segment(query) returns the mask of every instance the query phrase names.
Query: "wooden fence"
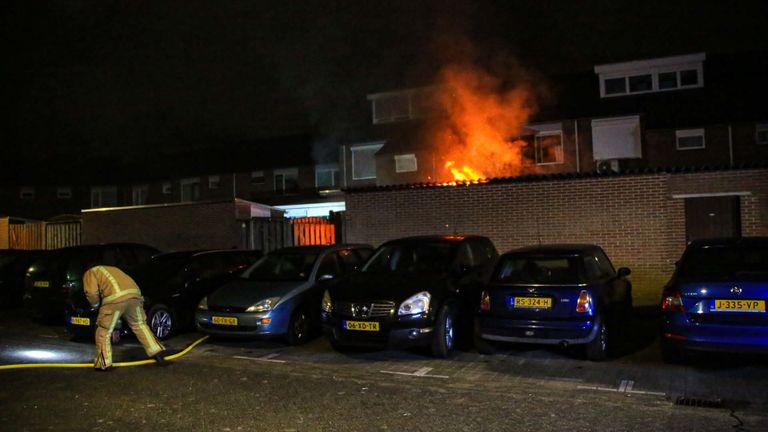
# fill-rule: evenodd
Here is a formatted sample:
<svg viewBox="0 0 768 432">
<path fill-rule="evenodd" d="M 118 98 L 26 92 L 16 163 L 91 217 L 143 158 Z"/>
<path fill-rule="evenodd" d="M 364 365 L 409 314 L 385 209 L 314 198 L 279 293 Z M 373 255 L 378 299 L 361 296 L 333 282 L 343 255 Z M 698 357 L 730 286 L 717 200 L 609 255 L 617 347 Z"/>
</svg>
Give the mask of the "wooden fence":
<svg viewBox="0 0 768 432">
<path fill-rule="evenodd" d="M 255 218 L 250 221 L 249 248 L 260 249 L 266 253 L 283 247 L 294 246 L 321 245 L 336 244 L 336 226 L 326 218 L 303 218 L 289 219 L 267 218 Z"/>
<path fill-rule="evenodd" d="M 52 249 L 64 247 L 80 245 L 81 241 L 81 225 L 79 221 L 72 222 L 55 222 L 15 223 L 7 225 L 8 231 L 8 241 L 7 247 L 11 249 L 38 250 Z"/>
</svg>

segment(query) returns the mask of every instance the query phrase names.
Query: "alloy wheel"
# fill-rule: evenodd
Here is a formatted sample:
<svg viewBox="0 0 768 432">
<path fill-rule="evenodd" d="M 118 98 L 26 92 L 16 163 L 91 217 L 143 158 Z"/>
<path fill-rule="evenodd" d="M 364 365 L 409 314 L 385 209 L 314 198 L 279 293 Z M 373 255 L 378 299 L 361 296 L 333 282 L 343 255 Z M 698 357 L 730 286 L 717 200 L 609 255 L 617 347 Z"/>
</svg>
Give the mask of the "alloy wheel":
<svg viewBox="0 0 768 432">
<path fill-rule="evenodd" d="M 170 333 L 172 328 L 172 317 L 169 311 L 162 309 L 155 312 L 152 317 L 150 324 L 154 334 L 159 338 L 163 338 L 167 337 Z"/>
<path fill-rule="evenodd" d="M 454 333 L 452 317 L 450 315 L 445 318 L 445 342 L 446 348 L 450 350 L 452 348 L 454 339 Z"/>
</svg>

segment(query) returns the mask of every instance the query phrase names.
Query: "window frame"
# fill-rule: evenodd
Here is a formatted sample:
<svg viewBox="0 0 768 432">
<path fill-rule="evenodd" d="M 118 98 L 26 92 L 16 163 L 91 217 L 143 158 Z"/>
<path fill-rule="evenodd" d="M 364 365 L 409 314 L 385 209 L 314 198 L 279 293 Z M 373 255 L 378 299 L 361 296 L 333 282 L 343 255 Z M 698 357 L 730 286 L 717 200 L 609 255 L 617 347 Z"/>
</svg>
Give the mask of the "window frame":
<svg viewBox="0 0 768 432">
<path fill-rule="evenodd" d="M 56 196 L 57 194 L 57 199 L 72 199 L 72 191 L 71 187 L 67 186 L 58 186 L 57 189 Z"/>
<path fill-rule="evenodd" d="M 534 141 L 535 161 L 536 165 L 556 165 L 564 163 L 564 143 L 562 130 L 550 130 L 548 131 L 541 131 L 536 133 L 534 137 Z M 559 145 L 558 160 L 554 162 L 540 162 L 540 137 L 550 137 L 552 136 L 560 136 Z"/>
<path fill-rule="evenodd" d="M 418 172 L 418 167 L 417 156 L 413 152 L 409 154 L 402 154 L 394 156 L 395 166 L 395 172 L 399 173 Z M 413 162 L 413 169 L 404 169 L 401 165 L 401 161 L 410 161 L 411 159 Z"/>
<path fill-rule="evenodd" d="M 213 190 L 218 189 L 220 188 L 221 180 L 219 175 L 209 175 L 208 178 L 208 189 L 212 189 Z"/>
<path fill-rule="evenodd" d="M 254 170 L 256 171 L 251 171 L 250 176 L 250 183 L 253 185 L 262 185 L 266 184 L 266 175 L 264 170 Z M 261 178 L 261 181 L 257 181 L 256 179 L 258 179 Z"/>
<path fill-rule="evenodd" d="M 765 123 L 757 123 L 755 129 L 755 141 L 756 145 L 761 145 L 759 146 L 768 145 L 768 122 L 763 122 Z M 766 140 L 764 141 L 760 141 L 760 133 L 765 131 L 766 135 Z"/>
<path fill-rule="evenodd" d="M 277 169 L 273 171 L 273 189 L 275 193 L 283 194 L 294 193 L 298 192 L 299 188 L 299 176 L 298 167 L 291 168 Z M 286 187 L 286 180 L 287 176 L 291 176 L 295 178 L 296 186 L 296 190 L 288 190 Z M 282 176 L 282 188 L 278 191 L 277 185 L 278 180 L 278 176 Z"/>
<path fill-rule="evenodd" d="M 180 188 L 180 202 L 193 202 L 200 201 L 201 195 L 201 181 L 200 177 L 193 177 L 179 180 Z M 185 186 L 193 185 L 197 184 L 197 197 L 193 197 L 190 199 L 185 199 Z"/>
<path fill-rule="evenodd" d="M 704 128 L 697 128 L 693 129 L 679 129 L 675 130 L 676 146 L 676 150 L 680 151 L 697 150 L 706 149 L 706 137 Z M 697 137 L 701 135 L 702 141 L 701 146 L 695 147 L 680 147 L 680 138 L 686 138 Z"/>
<path fill-rule="evenodd" d="M 148 197 L 149 191 L 149 186 L 144 184 L 139 185 L 133 185 L 131 189 L 131 201 L 132 205 L 136 206 L 141 205 L 146 205 Z M 137 200 L 137 192 L 141 192 L 142 190 L 144 194 L 143 200 Z M 142 202 L 136 202 L 138 201 L 144 201 Z"/>
<path fill-rule="evenodd" d="M 35 187 L 31 186 L 23 186 L 19 188 L 19 198 L 22 200 L 33 200 L 36 198 L 36 194 Z"/>
<path fill-rule="evenodd" d="M 168 195 L 172 194 L 172 190 L 173 190 L 172 186 L 172 182 L 168 181 L 167 182 L 163 182 L 161 186 L 162 194 L 167 195 Z"/>
<path fill-rule="evenodd" d="M 315 165 L 315 187 L 319 189 L 320 188 L 331 188 L 338 187 L 340 182 L 338 177 L 340 172 L 338 164 L 328 164 L 324 165 Z M 328 173 L 329 171 L 331 174 L 331 185 L 320 185 L 319 178 L 319 173 Z"/>
<path fill-rule="evenodd" d="M 115 202 L 112 206 L 118 206 L 118 192 L 116 186 L 92 186 L 90 192 L 90 198 L 91 208 L 108 208 L 111 206 L 104 204 L 104 191 L 114 191 Z M 94 206 L 94 193 L 98 193 L 99 199 L 99 204 Z"/>
<path fill-rule="evenodd" d="M 599 89 L 601 98 L 642 94 L 699 88 L 704 86 L 703 64 L 706 59 L 706 54 L 701 53 L 673 57 L 642 60 L 613 64 L 595 66 L 594 71 L 599 75 Z M 630 91 L 630 78 L 644 75 L 651 75 L 652 85 L 650 90 Z M 659 74 L 675 72 L 677 86 L 663 89 L 659 85 Z M 624 92 L 610 93 L 606 92 L 606 80 L 624 79 Z M 696 84 L 683 85 L 681 79 L 681 72 L 695 70 L 697 79 Z"/>
<path fill-rule="evenodd" d="M 355 147 L 350 147 L 351 157 L 351 161 L 352 171 L 351 169 L 352 180 L 368 180 L 377 178 L 376 167 L 376 153 L 384 146 L 384 142 L 377 143 L 372 143 L 354 146 Z M 369 177 L 355 177 L 355 154 L 357 151 L 374 149 L 373 154 L 373 161 L 374 171 L 373 176 Z"/>
</svg>

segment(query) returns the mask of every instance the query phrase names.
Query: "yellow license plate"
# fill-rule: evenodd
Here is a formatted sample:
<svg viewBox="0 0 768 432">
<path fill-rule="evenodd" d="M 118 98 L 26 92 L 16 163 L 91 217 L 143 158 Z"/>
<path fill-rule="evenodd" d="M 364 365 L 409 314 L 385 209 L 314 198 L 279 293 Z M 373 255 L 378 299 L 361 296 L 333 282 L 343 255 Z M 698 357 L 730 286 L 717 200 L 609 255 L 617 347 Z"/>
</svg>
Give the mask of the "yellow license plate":
<svg viewBox="0 0 768 432">
<path fill-rule="evenodd" d="M 90 319 L 86 317 L 71 317 L 70 320 L 71 324 L 76 325 L 90 326 Z"/>
<path fill-rule="evenodd" d="M 219 325 L 237 326 L 238 324 L 238 318 L 236 317 L 226 317 L 212 316 L 211 320 L 212 324 Z"/>
<path fill-rule="evenodd" d="M 717 311 L 750 312 L 766 312 L 766 304 L 765 300 L 739 300 L 717 299 L 714 302 L 714 310 Z"/>
<path fill-rule="evenodd" d="M 33 284 L 34 287 L 49 287 L 50 284 L 49 281 L 35 281 Z"/>
<path fill-rule="evenodd" d="M 379 322 L 371 322 L 349 321 L 344 321 L 344 328 L 348 330 L 363 331 L 379 331 Z"/>
<path fill-rule="evenodd" d="M 533 308 L 548 309 L 552 307 L 552 299 L 545 297 L 514 297 L 514 308 Z"/>
</svg>

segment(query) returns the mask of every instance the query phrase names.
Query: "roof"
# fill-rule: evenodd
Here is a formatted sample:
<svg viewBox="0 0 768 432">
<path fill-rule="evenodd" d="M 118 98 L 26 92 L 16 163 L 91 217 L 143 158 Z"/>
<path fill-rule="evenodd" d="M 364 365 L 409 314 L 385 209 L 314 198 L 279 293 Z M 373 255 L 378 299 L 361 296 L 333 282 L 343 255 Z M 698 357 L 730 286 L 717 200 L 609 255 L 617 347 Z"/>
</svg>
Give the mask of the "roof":
<svg viewBox="0 0 768 432">
<path fill-rule="evenodd" d="M 372 248 L 372 246 L 365 244 L 341 243 L 336 244 L 328 245 L 297 246 L 286 247 L 270 252 L 273 253 L 291 252 L 308 253 L 306 254 L 315 253 L 320 253 L 324 252 L 328 250 L 338 250 L 352 247 L 361 248 L 361 247 L 368 248 Z"/>
<path fill-rule="evenodd" d="M 768 164 L 764 163 L 747 164 L 732 167 L 710 166 L 630 169 L 618 173 L 612 172 L 599 173 L 594 171 L 573 173 L 532 174 L 519 176 L 491 178 L 478 181 L 442 183 L 429 182 L 388 185 L 373 185 L 342 189 L 346 193 L 357 193 L 404 190 L 455 187 L 474 187 L 486 185 L 514 183 L 530 183 L 546 181 L 566 181 L 570 180 L 615 177 L 622 177 L 665 174 L 677 174 L 739 170 L 764 169 L 768 168 Z"/>
<path fill-rule="evenodd" d="M 768 247 L 768 237 L 741 237 L 739 238 L 726 238 L 704 239 L 691 241 L 688 247 L 701 247 L 701 248 L 713 246 L 759 246 Z"/>
<path fill-rule="evenodd" d="M 406 237 L 392 240 L 386 242 L 386 244 L 397 243 L 403 243 L 431 241 L 436 241 L 454 243 L 458 243 L 466 239 L 473 238 L 479 238 L 482 236 L 472 235 L 463 235 L 456 234 L 452 235 L 426 235 Z"/>
<path fill-rule="evenodd" d="M 556 255 L 577 255 L 593 251 L 602 250 L 599 246 L 591 244 L 548 244 L 546 245 L 530 246 L 514 249 L 507 252 L 504 254 L 518 254 L 522 253 L 527 254 Z"/>
</svg>

